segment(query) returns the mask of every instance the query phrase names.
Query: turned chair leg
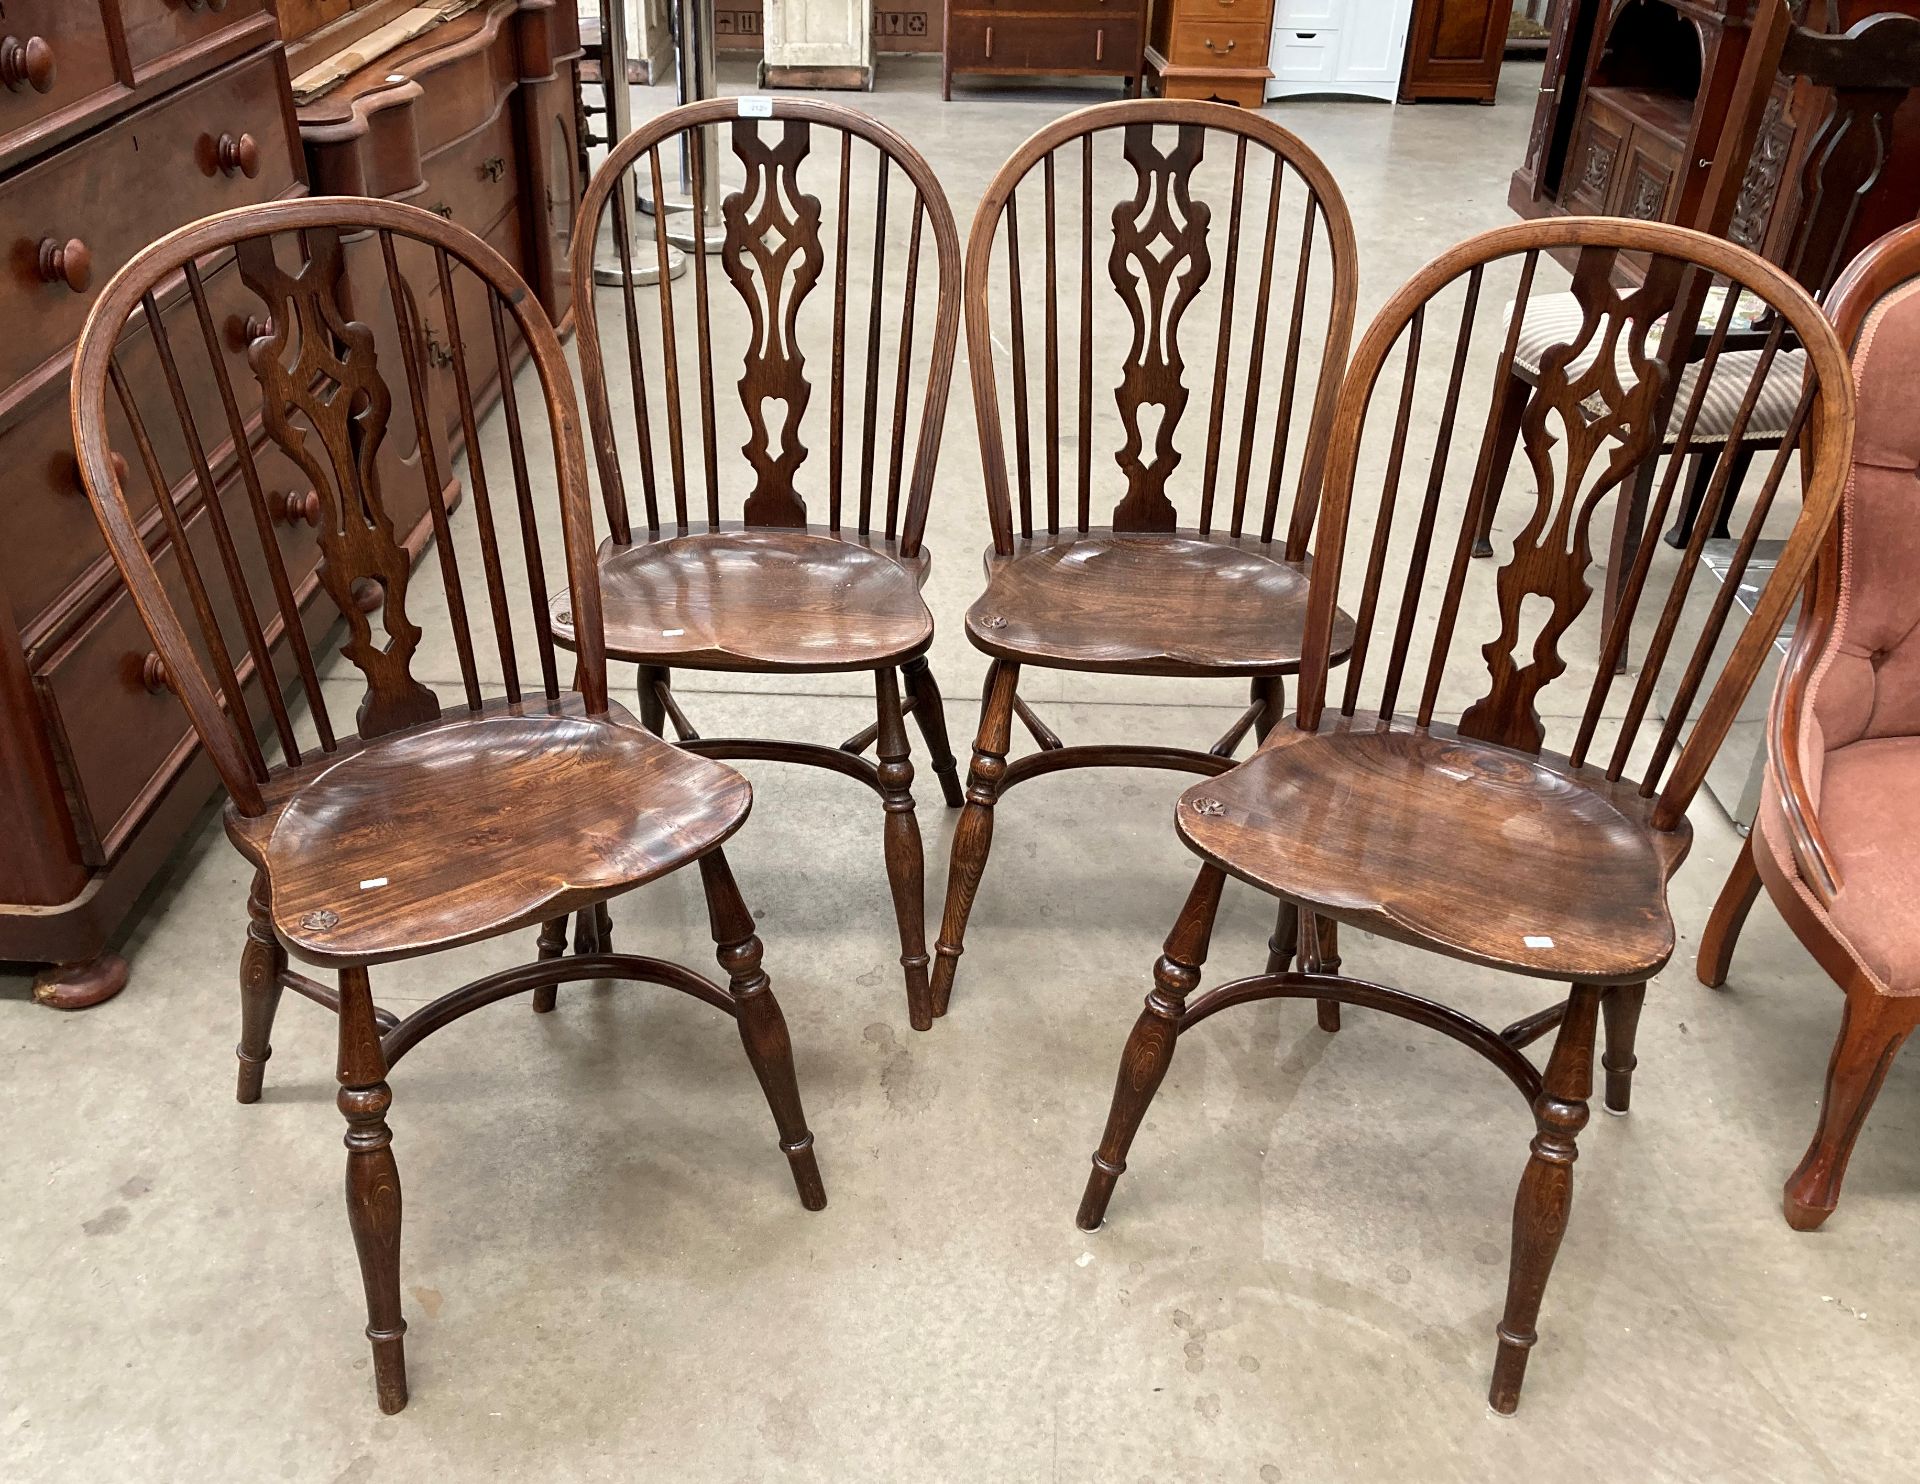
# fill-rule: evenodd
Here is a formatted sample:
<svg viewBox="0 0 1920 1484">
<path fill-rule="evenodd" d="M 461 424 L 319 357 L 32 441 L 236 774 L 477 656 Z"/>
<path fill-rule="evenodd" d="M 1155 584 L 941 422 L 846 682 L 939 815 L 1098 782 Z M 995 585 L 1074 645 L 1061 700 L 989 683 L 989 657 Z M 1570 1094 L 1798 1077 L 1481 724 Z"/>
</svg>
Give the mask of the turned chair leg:
<svg viewBox="0 0 1920 1484">
<path fill-rule="evenodd" d="M 240 972 L 241 1034 L 236 1050 L 237 1064 L 236 1100 L 244 1104 L 256 1102 L 261 1095 L 265 1065 L 271 1055 L 270 1036 L 282 990 L 281 974 L 287 969 L 287 954 L 272 930 L 269 888 L 264 871 L 256 871 L 248 898 L 249 921 Z"/>
<path fill-rule="evenodd" d="M 1342 965 L 1338 949 L 1338 925 L 1334 920 L 1302 911 L 1295 931 L 1302 973 L 1337 975 Z M 1317 1024 L 1322 1031 L 1336 1034 L 1341 1028 L 1341 1004 L 1334 1000 L 1317 1000 L 1316 1005 Z"/>
<path fill-rule="evenodd" d="M 911 1026 L 917 1030 L 930 1030 L 932 1023 L 924 917 L 924 854 L 911 788 L 914 773 L 896 674 L 890 667 L 876 671 L 878 726 L 876 737 L 877 772 L 883 796 L 885 861 L 896 913 Z"/>
<path fill-rule="evenodd" d="M 668 739 L 665 707 L 658 691 L 658 685 L 668 679 L 670 671 L 662 667 L 639 666 L 637 676 L 637 697 L 639 709 L 639 718 L 646 729 L 664 739 Z"/>
<path fill-rule="evenodd" d="M 994 810 L 1006 766 L 1019 670 L 1018 663 L 995 659 L 988 671 L 981 720 L 968 778 L 966 801 L 955 830 L 941 928 L 937 938 L 931 988 L 931 1011 L 937 1017 L 946 1014 L 967 925 L 992 842 Z"/>
<path fill-rule="evenodd" d="M 901 673 L 905 694 L 913 703 L 913 715 L 927 746 L 929 763 L 939 781 L 946 806 L 957 810 L 964 804 L 964 798 L 949 740 L 942 696 L 926 658 L 922 656 L 903 665 Z"/>
<path fill-rule="evenodd" d="M 562 917 L 544 923 L 537 941 L 537 956 L 539 961 L 549 961 L 561 957 L 566 951 L 568 918 Z M 548 1013 L 554 1009 L 557 1001 L 557 985 L 544 985 L 535 989 L 533 997 L 533 1009 L 535 1013 Z"/>
<path fill-rule="evenodd" d="M 1534 1105 L 1537 1131 L 1515 1201 L 1510 1279 L 1503 1317 L 1497 1328 L 1498 1348 L 1488 1402 L 1497 1413 L 1510 1414 L 1516 1410 L 1530 1352 L 1537 1340 L 1536 1322 L 1547 1282 L 1565 1231 L 1572 1197 L 1572 1167 L 1577 1156 L 1576 1137 L 1588 1120 L 1594 1046 L 1602 988 L 1577 984 L 1573 990 Z"/>
<path fill-rule="evenodd" d="M 762 965 L 763 947 L 754 930 L 753 920 L 721 851 L 715 850 L 698 860 L 719 964 L 727 974 L 743 1046 L 769 1104 L 803 1206 L 810 1211 L 824 1208 L 827 1201 L 800 1098 L 788 1028 Z"/>
<path fill-rule="evenodd" d="M 1170 1064 L 1186 999 L 1199 984 L 1226 876 L 1217 866 L 1204 865 L 1154 968 L 1154 984 L 1123 1051 L 1109 1115 L 1077 1215 L 1078 1227 L 1089 1232 L 1099 1228 L 1136 1132 Z"/>
<path fill-rule="evenodd" d="M 1479 492 L 1479 511 L 1472 554 L 1476 557 L 1492 557 L 1491 533 L 1498 503 L 1521 431 L 1530 391 L 1530 383 L 1517 372 L 1510 372 L 1504 384 L 1496 417 L 1495 438 L 1484 490 Z"/>
<path fill-rule="evenodd" d="M 378 1406 L 383 1413 L 399 1413 L 408 1401 L 404 1351 L 405 1322 L 401 1306 L 399 1268 L 402 1207 L 401 1189 L 386 1116 L 392 1098 L 366 968 L 351 968 L 340 971 L 338 1105 L 347 1122 L 346 1196 L 349 1221 L 359 1258 L 368 1312 L 367 1338 L 371 1344 Z"/>
<path fill-rule="evenodd" d="M 1783 1194 L 1783 1211 L 1788 1224 L 1798 1231 L 1815 1231 L 1836 1208 L 1850 1155 L 1892 1062 L 1920 1015 L 1912 1002 L 1863 990 L 1847 994 L 1841 1023 L 1829 1063 L 1819 1121 L 1812 1143 L 1788 1180 Z"/>
<path fill-rule="evenodd" d="M 1754 858 L 1754 837 L 1751 832 L 1744 840 L 1713 908 L 1703 935 L 1696 963 L 1696 977 L 1705 985 L 1718 988 L 1725 984 L 1738 937 L 1763 885 Z"/>
<path fill-rule="evenodd" d="M 1604 1106 L 1608 1113 L 1621 1117 L 1629 1112 L 1633 1071 L 1637 1065 L 1635 1039 L 1646 991 L 1644 984 L 1612 986 L 1606 990 L 1602 1002 L 1605 1033 L 1605 1050 L 1602 1060 L 1606 1075 Z"/>
<path fill-rule="evenodd" d="M 1299 942 L 1300 914 L 1296 904 L 1284 901 L 1279 904 L 1274 932 L 1269 941 L 1269 952 L 1266 968 L 1266 974 L 1281 974 L 1287 971 L 1298 949 Z"/>
</svg>

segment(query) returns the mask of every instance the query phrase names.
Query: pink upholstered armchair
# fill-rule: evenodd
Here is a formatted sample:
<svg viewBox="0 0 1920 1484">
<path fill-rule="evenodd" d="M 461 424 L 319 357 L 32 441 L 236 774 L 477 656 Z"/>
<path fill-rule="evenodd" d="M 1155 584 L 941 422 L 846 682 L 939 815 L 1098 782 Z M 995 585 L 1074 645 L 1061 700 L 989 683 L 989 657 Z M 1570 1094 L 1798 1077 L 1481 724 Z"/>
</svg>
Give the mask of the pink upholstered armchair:
<svg viewBox="0 0 1920 1484">
<path fill-rule="evenodd" d="M 1767 769 L 1758 820 L 1717 902 L 1701 946 L 1697 973 L 1710 986 L 1724 983 L 1739 930 L 1763 883 L 1787 923 L 1847 996 L 1814 1140 L 1785 1186 L 1784 1215 L 1796 1230 L 1816 1229 L 1834 1209 L 1853 1145 L 1898 1049 L 1920 1020 L 1920 659 L 1920 342 L 1920 224 L 1881 238 L 1851 265 L 1829 296 L 1828 313 L 1852 349 L 1859 412 L 1852 470 L 1835 527 L 1815 571 L 1769 716 Z"/>
</svg>

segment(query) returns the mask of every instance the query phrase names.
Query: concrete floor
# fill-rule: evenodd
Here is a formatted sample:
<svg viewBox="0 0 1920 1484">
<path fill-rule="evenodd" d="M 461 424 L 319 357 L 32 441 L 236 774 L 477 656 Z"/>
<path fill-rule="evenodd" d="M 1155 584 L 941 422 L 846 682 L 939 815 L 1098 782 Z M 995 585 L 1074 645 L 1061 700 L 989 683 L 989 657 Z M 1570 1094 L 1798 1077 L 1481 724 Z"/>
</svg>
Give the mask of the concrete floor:
<svg viewBox="0 0 1920 1484">
<path fill-rule="evenodd" d="M 840 779 L 750 764 L 758 804 L 732 855 L 767 942 L 832 1203 L 818 1216 L 800 1210 L 731 1027 L 692 1001 L 629 987 L 570 987 L 550 1018 L 507 1004 L 427 1042 L 396 1076 L 393 1124 L 408 1204 L 403 1252 L 413 1403 L 395 1419 L 373 1408 L 357 1269 L 342 1212 L 331 1023 L 289 995 L 260 1105 L 230 1102 L 245 873 L 210 815 L 127 930 L 132 987 L 107 1007 L 67 1017 L 31 1007 L 25 977 L 0 975 L 7 1146 L 0 1187 L 0 1479 L 1111 1480 L 1906 1479 L 1920 1438 L 1911 1392 L 1920 1082 L 1894 1071 L 1827 1231 L 1796 1237 L 1778 1217 L 1778 1187 L 1810 1134 L 1840 999 L 1766 907 L 1757 910 L 1726 992 L 1701 989 L 1690 971 L 1697 935 L 1737 839 L 1710 799 L 1696 804 L 1697 847 L 1672 891 L 1681 947 L 1648 998 L 1633 1116 L 1593 1120 L 1520 1416 L 1497 1422 L 1483 1402 L 1529 1119 L 1490 1068 L 1399 1022 L 1355 1011 L 1334 1039 L 1298 1004 L 1236 1009 L 1184 1043 L 1100 1234 L 1071 1222 L 1120 1045 L 1194 865 L 1169 828 L 1177 775 L 1070 773 L 1020 791 L 1004 806 L 952 1013 L 926 1036 L 908 1030 L 879 847 L 879 815 Z M 1422 260 L 1506 214 L 1505 179 L 1522 152 L 1538 71 L 1512 67 L 1497 109 L 1294 104 L 1274 111 L 1324 154 L 1350 199 L 1364 252 L 1363 315 Z M 868 105 L 926 150 L 965 221 L 995 164 L 1033 128 L 1098 91 L 969 89 L 943 108 L 924 65 L 890 63 Z M 930 539 L 946 556 L 929 589 L 956 739 L 967 740 L 983 665 L 958 632 L 986 532 L 962 370 Z M 1212 738 L 1240 705 L 1241 692 L 1192 694 L 1075 676 L 1050 679 L 1048 719 L 1074 737 Z M 753 697 L 709 676 L 695 700 L 703 727 L 838 739 L 871 713 L 844 679 Z M 1355 972 L 1440 993 L 1498 1025 L 1544 1003 L 1542 988 L 1354 936 L 1344 949 Z M 710 963 L 696 888 L 678 877 L 615 906 L 622 946 Z M 400 1010 L 527 953 L 516 941 L 375 975 L 380 998 Z M 1235 887 L 1216 931 L 1210 973 L 1248 973 L 1262 962 L 1271 905 Z M 923 773 L 930 901 L 936 918 L 952 822 Z"/>
</svg>

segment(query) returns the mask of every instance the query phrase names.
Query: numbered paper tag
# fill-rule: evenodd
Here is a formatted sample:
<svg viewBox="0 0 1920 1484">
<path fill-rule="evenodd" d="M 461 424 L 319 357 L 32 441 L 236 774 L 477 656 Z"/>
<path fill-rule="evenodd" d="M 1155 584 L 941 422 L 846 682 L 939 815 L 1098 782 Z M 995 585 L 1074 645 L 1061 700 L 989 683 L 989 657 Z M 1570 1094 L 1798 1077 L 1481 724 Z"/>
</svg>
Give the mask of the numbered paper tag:
<svg viewBox="0 0 1920 1484">
<path fill-rule="evenodd" d="M 771 118 L 773 113 L 771 96 L 747 95 L 738 98 L 738 116 L 750 118 Z"/>
</svg>

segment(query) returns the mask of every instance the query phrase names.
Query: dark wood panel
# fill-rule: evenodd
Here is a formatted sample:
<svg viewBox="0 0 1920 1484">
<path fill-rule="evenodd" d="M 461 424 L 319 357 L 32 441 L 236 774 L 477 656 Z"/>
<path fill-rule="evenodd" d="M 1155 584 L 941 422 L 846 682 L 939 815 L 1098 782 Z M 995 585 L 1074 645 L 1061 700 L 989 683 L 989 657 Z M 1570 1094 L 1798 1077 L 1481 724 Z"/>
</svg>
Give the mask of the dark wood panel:
<svg viewBox="0 0 1920 1484">
<path fill-rule="evenodd" d="M 1447 98 L 1494 102 L 1513 0 L 1416 0 L 1400 97 L 1405 101 Z"/>
<path fill-rule="evenodd" d="M 269 10 L 268 0 L 228 0 L 217 6 L 210 0 L 117 0 L 123 21 L 128 54 L 136 79 L 169 62 L 174 54 L 217 43 L 223 33 L 243 31 Z"/>
</svg>

